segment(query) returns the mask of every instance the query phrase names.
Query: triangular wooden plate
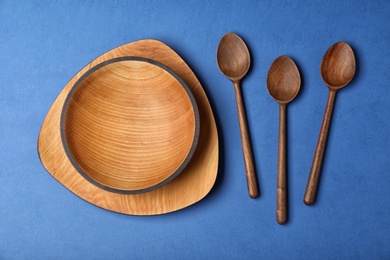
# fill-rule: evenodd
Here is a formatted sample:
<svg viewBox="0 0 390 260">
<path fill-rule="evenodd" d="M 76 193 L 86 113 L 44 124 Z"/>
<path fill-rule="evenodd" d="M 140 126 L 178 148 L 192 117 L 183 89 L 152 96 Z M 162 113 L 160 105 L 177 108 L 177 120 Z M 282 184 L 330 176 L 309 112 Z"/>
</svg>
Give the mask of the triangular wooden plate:
<svg viewBox="0 0 390 260">
<path fill-rule="evenodd" d="M 66 85 L 52 105 L 42 125 L 38 140 L 38 150 L 41 161 L 44 166 L 51 175 L 72 192 L 81 198 L 99 207 L 115 212 L 133 215 L 154 215 L 172 212 L 194 204 L 206 196 L 214 185 L 217 176 L 219 155 L 217 130 L 212 110 L 205 92 L 195 75 L 181 57 L 165 44 L 156 40 L 142 40 L 129 43 L 109 51 L 94 60 L 78 72 Z M 193 93 L 199 109 L 200 123 L 200 133 L 197 148 L 190 162 L 181 174 L 172 181 L 157 189 L 149 192 L 138 194 L 121 194 L 105 190 L 94 185 L 83 177 L 72 165 L 67 156 L 61 141 L 60 124 L 61 114 L 66 97 L 77 80 L 91 68 L 105 61 L 124 56 L 137 56 L 157 61 L 167 66 L 177 73 L 186 83 Z"/>
</svg>

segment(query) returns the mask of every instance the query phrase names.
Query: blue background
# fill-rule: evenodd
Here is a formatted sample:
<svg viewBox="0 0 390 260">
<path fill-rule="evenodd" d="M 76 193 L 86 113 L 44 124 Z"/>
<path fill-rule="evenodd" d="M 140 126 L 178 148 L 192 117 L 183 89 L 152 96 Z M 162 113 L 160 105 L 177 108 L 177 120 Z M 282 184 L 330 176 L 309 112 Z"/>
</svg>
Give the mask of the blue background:
<svg viewBox="0 0 390 260">
<path fill-rule="evenodd" d="M 317 0 L 309 1 L 248 1 L 242 0 L 198 1 L 22 1 L 0 0 L 0 259 L 128 259 L 132 256 L 138 259 L 313 259 L 390 259 L 390 160 L 389 156 L 390 74 L 390 1 Z M 159 39 L 172 47 L 191 67 L 203 85 L 214 110 L 220 138 L 220 164 L 217 182 L 208 196 L 197 204 L 180 211 L 160 216 L 144 217 L 123 215 L 100 209 L 78 198 L 49 175 L 40 163 L 36 145 L 41 123 L 54 100 L 70 78 L 93 59 L 114 47 L 143 38 Z M 328 93 L 319 73 L 319 65 L 325 51 L 336 41 L 347 41 L 356 53 L 357 69 L 354 81 L 338 93 L 316 203 L 310 207 L 303 205 L 303 196 L 321 124 Z M 285 226 L 278 225 L 275 220 L 278 112 L 278 106 L 266 90 L 265 80 L 268 69 L 274 59 L 281 55 L 288 55 L 295 60 L 301 73 L 302 85 L 299 95 L 288 107 L 288 171 L 289 221 Z M 242 85 L 261 195 L 252 201 L 247 195 L 234 92 L 231 82 L 221 75 L 216 64 L 216 48 L 221 37 L 228 31 L 236 32 L 245 40 L 251 52 L 252 66 Z"/>
</svg>

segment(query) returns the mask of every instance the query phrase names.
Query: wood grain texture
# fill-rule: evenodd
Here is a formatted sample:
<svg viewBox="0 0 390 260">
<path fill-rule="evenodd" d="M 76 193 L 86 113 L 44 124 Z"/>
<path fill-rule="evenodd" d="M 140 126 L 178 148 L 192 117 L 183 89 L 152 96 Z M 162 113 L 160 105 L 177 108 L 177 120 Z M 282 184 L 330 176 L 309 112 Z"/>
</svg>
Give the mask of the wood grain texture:
<svg viewBox="0 0 390 260">
<path fill-rule="evenodd" d="M 218 169 L 218 138 L 216 126 L 213 114 L 205 92 L 195 75 L 185 62 L 170 48 L 162 42 L 154 40 L 141 40 L 115 48 L 102 55 L 94 60 L 77 73 L 66 85 L 52 105 L 42 125 L 38 140 L 38 150 L 41 161 L 44 166 L 51 175 L 72 192 L 81 198 L 97 206 L 108 210 L 131 215 L 152 215 L 168 213 L 184 208 L 197 202 L 206 196 L 214 185 Z M 105 61 L 124 56 L 137 56 L 155 60 L 167 66 L 176 72 L 186 83 L 191 90 L 198 105 L 200 122 L 200 132 L 197 148 L 190 162 L 180 175 L 170 182 L 156 190 L 139 194 L 123 194 L 110 192 L 91 183 L 78 173 L 66 155 L 64 148 L 61 142 L 60 129 L 60 119 L 65 100 L 73 86 L 81 76 L 85 74 L 89 69 Z"/>
<path fill-rule="evenodd" d="M 310 205 L 314 203 L 316 193 L 317 189 L 320 172 L 322 165 L 323 157 L 327 140 L 328 133 L 331 120 L 334 102 L 336 94 L 336 90 L 330 90 L 329 93 L 328 99 L 322 124 L 312 164 L 304 196 L 304 202 L 306 205 Z"/>
<path fill-rule="evenodd" d="M 325 84 L 331 89 L 336 90 L 340 89 L 348 84 L 353 78 L 355 73 L 356 67 L 356 62 L 355 58 L 354 53 L 350 45 L 345 42 L 337 42 L 330 47 L 325 54 L 321 62 L 320 68 L 321 76 Z"/>
<path fill-rule="evenodd" d="M 223 36 L 219 43 L 217 50 L 217 63 L 220 70 L 224 75 L 232 81 L 234 86 L 240 131 L 244 161 L 248 193 L 251 198 L 256 198 L 259 194 L 258 187 L 253 158 L 251 145 L 247 123 L 245 109 L 241 91 L 241 79 L 245 76 L 249 69 L 251 61 L 249 51 L 244 41 L 236 34 L 229 32 Z"/>
<path fill-rule="evenodd" d="M 198 110 L 187 85 L 182 85 L 177 76 L 148 60 L 136 57 L 122 57 L 124 58 L 110 60 L 91 69 L 77 82 L 68 96 L 63 110 L 61 126 L 63 143 L 68 156 L 80 173 L 90 181 L 114 192 L 141 193 L 161 186 L 178 175 L 191 158 L 192 153 L 196 146 L 199 132 L 198 123 L 199 119 Z"/>
<path fill-rule="evenodd" d="M 242 79 L 247 73 L 250 67 L 251 62 L 250 57 L 249 51 L 245 43 L 237 34 L 230 32 L 224 35 L 221 39 L 218 46 L 217 51 L 217 58 L 218 66 L 221 72 L 232 81 L 238 81 Z"/>
<path fill-rule="evenodd" d="M 322 79 L 329 89 L 329 94 L 324 116 L 311 168 L 304 196 L 304 204 L 309 205 L 314 204 L 321 169 L 324 152 L 326 145 L 329 127 L 331 120 L 334 102 L 337 91 L 345 86 L 353 79 L 356 68 L 356 63 L 354 54 L 352 49 L 346 42 L 338 42 L 330 47 L 325 54 L 321 62 L 320 69 Z"/>
<path fill-rule="evenodd" d="M 279 127 L 278 148 L 278 160 L 277 183 L 277 200 L 276 219 L 279 224 L 284 224 L 287 220 L 287 176 L 286 153 L 286 105 L 280 105 Z"/>
<path fill-rule="evenodd" d="M 240 83 L 238 82 L 234 82 L 234 86 L 236 98 L 236 102 L 240 129 L 240 133 L 242 145 L 244 162 L 248 193 L 251 198 L 255 198 L 258 197 L 259 193 L 257 182 L 257 180 L 253 158 L 251 144 L 248 130 L 244 103 L 243 102 Z"/>
</svg>

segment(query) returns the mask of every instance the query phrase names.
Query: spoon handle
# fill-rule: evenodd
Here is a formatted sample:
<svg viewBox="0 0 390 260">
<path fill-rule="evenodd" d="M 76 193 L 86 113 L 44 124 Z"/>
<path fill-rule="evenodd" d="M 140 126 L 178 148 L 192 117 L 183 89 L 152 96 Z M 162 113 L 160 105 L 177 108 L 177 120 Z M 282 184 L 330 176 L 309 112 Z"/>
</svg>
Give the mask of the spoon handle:
<svg viewBox="0 0 390 260">
<path fill-rule="evenodd" d="M 320 173 L 322 162 L 324 152 L 326 144 L 329 127 L 331 120 L 336 91 L 330 89 L 328 99 L 324 116 L 319 137 L 316 148 L 309 177 L 307 184 L 305 193 L 304 198 L 304 202 L 306 205 L 310 205 L 314 202 Z"/>
<path fill-rule="evenodd" d="M 253 160 L 252 151 L 247 127 L 247 123 L 244 106 L 241 91 L 240 81 L 236 81 L 238 82 L 233 82 L 235 91 L 239 122 L 240 130 L 242 145 L 244 160 L 246 171 L 246 178 L 248 189 L 248 193 L 251 198 L 257 197 L 259 193 L 258 191 L 257 182 Z"/>
<path fill-rule="evenodd" d="M 279 130 L 278 153 L 278 162 L 277 185 L 277 202 L 276 219 L 279 224 L 284 224 L 287 219 L 287 194 L 286 190 L 287 188 L 286 184 L 287 180 L 286 171 L 286 105 L 280 105 Z"/>
</svg>

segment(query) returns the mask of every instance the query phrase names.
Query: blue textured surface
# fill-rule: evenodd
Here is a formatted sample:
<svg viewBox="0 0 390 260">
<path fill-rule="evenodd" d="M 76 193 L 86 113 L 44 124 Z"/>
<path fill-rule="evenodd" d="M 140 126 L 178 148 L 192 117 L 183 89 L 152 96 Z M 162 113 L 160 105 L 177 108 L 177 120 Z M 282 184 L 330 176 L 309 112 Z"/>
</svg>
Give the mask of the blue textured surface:
<svg viewBox="0 0 390 260">
<path fill-rule="evenodd" d="M 130 255 L 137 259 L 344 259 L 390 259 L 390 140 L 389 136 L 390 106 L 390 30 L 389 23 L 390 1 L 317 0 L 309 1 L 204 1 L 22 1 L 0 0 L 0 259 L 129 259 Z M 156 38 L 168 44 L 191 66 L 207 92 L 214 111 L 220 135 L 221 153 L 218 180 L 210 194 L 202 201 L 186 209 L 166 215 L 149 217 L 126 216 L 103 210 L 81 200 L 66 189 L 48 174 L 39 161 L 36 145 L 41 124 L 53 101 L 70 78 L 94 58 L 119 45 L 144 38 Z M 338 93 L 334 111 L 316 204 L 310 207 L 303 205 L 303 196 L 325 107 L 328 91 L 319 74 L 319 64 L 327 48 L 337 41 L 347 41 L 355 51 L 358 68 L 353 82 Z M 288 108 L 288 170 L 289 222 L 282 227 L 275 222 L 278 107 L 266 90 L 265 79 L 269 66 L 275 58 L 283 54 L 291 56 L 300 68 L 303 86 L 297 98 Z M 228 31 L 236 32 L 248 43 L 252 57 L 252 67 L 242 84 L 261 192 L 259 199 L 252 200 L 247 196 L 233 87 L 219 71 L 215 60 L 218 41 Z"/>
</svg>

